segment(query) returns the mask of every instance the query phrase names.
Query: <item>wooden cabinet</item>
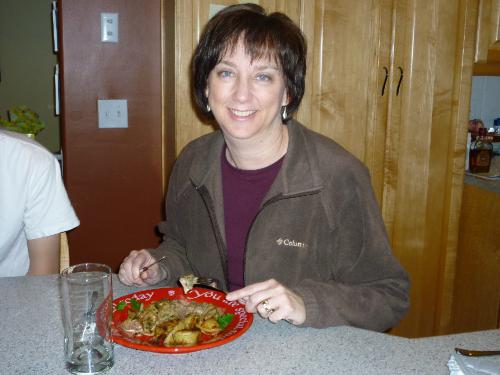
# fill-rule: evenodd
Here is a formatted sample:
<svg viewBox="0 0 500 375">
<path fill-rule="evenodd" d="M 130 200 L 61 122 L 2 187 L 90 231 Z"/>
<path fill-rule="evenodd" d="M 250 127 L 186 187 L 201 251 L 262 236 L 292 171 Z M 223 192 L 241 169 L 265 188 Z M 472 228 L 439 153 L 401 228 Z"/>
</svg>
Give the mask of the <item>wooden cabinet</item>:
<svg viewBox="0 0 500 375">
<path fill-rule="evenodd" d="M 497 219 L 500 215 L 500 182 L 494 181 L 474 181 L 475 177 L 466 177 L 470 181 L 464 185 L 462 212 L 460 223 L 460 231 L 457 258 L 456 286 L 454 291 L 453 314 L 453 332 L 462 332 L 500 328 L 500 245 Z"/>
<path fill-rule="evenodd" d="M 410 273 L 412 280 L 411 300 L 412 306 L 409 314 L 395 332 L 410 336 L 425 336 L 447 332 L 450 322 L 452 290 L 455 272 L 455 261 L 463 180 L 464 152 L 470 98 L 473 44 L 476 19 L 473 15 L 477 5 L 472 1 L 395 1 L 393 45 L 394 51 L 393 67 L 401 67 L 404 77 L 398 100 L 389 103 L 384 183 L 383 214 L 395 252 Z"/>
<path fill-rule="evenodd" d="M 395 253 L 409 272 L 412 280 L 410 313 L 393 333 L 413 337 L 445 333 L 449 325 L 463 178 L 463 173 L 478 0 L 382 0 L 362 1 L 340 0 L 283 0 L 260 2 L 268 10 L 278 10 L 287 14 L 300 25 L 308 41 L 308 69 L 305 95 L 296 118 L 307 126 L 334 139 L 363 161 L 370 170 L 375 190 Z M 202 27 L 208 19 L 210 0 L 176 0 L 176 144 L 178 153 L 190 140 L 213 130 L 211 126 L 200 122 L 192 109 L 189 88 L 189 61 Z M 218 1 L 219 4 L 229 4 L 233 1 Z"/>
<path fill-rule="evenodd" d="M 474 74 L 479 75 L 500 75 L 500 0 L 479 0 L 478 17 L 474 63 L 475 61 Z"/>
</svg>

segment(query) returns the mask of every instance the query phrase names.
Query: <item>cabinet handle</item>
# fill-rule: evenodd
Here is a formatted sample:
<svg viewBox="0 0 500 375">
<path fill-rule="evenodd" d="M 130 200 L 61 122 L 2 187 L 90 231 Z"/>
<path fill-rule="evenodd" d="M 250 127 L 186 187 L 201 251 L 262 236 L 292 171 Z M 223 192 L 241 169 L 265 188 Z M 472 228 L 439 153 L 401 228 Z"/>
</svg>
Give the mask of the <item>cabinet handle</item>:
<svg viewBox="0 0 500 375">
<path fill-rule="evenodd" d="M 384 96 L 385 89 L 387 81 L 389 76 L 389 72 L 387 67 L 383 67 L 383 68 L 385 71 L 385 76 L 382 88 L 381 95 L 382 96 Z"/>
<path fill-rule="evenodd" d="M 400 76 L 396 91 L 396 96 L 398 96 L 400 91 L 401 84 L 403 79 L 403 70 L 399 65 L 398 68 L 400 72 Z"/>
</svg>

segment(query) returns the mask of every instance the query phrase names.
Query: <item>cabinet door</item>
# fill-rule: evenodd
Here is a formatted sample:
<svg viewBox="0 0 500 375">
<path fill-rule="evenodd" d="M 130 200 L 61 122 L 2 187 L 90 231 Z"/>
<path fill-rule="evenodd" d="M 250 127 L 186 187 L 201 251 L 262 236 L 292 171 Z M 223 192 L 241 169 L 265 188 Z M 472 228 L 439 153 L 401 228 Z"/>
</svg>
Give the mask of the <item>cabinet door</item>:
<svg viewBox="0 0 500 375">
<path fill-rule="evenodd" d="M 335 140 L 365 163 L 371 171 L 377 196 L 381 201 L 382 189 L 382 181 L 387 105 L 377 106 L 387 98 L 382 96 L 382 87 L 388 73 L 389 65 L 388 59 L 379 59 L 380 50 L 388 57 L 390 41 L 390 12 L 381 6 L 385 1 L 361 1 L 337 0 L 335 1 L 315 1 L 309 12 L 303 15 L 303 29 L 308 41 L 308 65 L 306 95 L 296 118 L 310 128 Z M 381 44 L 387 46 L 380 49 Z"/>
<path fill-rule="evenodd" d="M 500 62 L 500 0 L 479 0 L 479 8 L 476 43 L 475 56 L 475 63 L 485 63 L 493 61 Z"/>
<path fill-rule="evenodd" d="M 395 23 L 393 71 L 401 69 L 403 80 L 398 94 L 393 85 L 391 95 L 401 96 L 391 101 L 390 125 L 387 132 L 386 163 L 383 208 L 384 216 L 395 253 L 409 272 L 412 280 L 410 312 L 394 332 L 410 336 L 426 336 L 444 332 L 448 329 L 458 231 L 458 222 L 463 181 L 463 171 L 471 81 L 475 24 L 467 18 L 475 1 L 423 0 L 395 1 Z"/>
</svg>

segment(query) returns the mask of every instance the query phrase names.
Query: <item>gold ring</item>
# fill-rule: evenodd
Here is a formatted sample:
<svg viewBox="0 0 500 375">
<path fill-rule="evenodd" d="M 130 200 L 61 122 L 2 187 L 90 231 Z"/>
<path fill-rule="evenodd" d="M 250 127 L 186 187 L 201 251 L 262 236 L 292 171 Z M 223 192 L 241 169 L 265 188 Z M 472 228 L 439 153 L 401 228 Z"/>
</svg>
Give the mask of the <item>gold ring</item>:
<svg viewBox="0 0 500 375">
<path fill-rule="evenodd" d="M 266 299 L 261 302 L 260 303 L 268 315 L 272 315 L 270 314 L 274 313 L 275 309 L 269 307 L 269 301 L 270 300 Z"/>
</svg>

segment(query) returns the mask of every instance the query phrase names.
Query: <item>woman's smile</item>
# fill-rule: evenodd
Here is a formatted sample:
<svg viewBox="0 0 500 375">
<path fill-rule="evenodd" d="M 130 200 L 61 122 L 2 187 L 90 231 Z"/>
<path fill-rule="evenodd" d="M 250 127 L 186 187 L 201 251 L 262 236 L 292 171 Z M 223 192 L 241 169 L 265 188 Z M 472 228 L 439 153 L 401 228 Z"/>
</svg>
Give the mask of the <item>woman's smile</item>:
<svg viewBox="0 0 500 375">
<path fill-rule="evenodd" d="M 249 119 L 253 117 L 254 113 L 255 115 L 257 111 L 255 110 L 241 110 L 230 108 L 229 107 L 229 111 L 233 114 L 234 119 L 238 121 L 244 121 Z"/>
</svg>

